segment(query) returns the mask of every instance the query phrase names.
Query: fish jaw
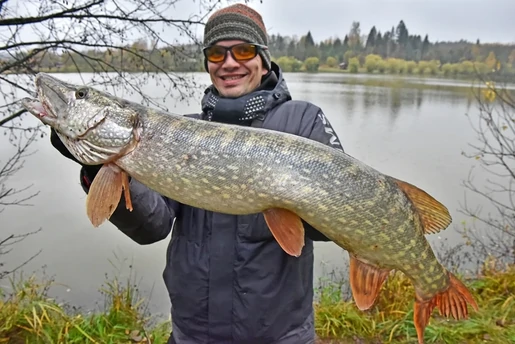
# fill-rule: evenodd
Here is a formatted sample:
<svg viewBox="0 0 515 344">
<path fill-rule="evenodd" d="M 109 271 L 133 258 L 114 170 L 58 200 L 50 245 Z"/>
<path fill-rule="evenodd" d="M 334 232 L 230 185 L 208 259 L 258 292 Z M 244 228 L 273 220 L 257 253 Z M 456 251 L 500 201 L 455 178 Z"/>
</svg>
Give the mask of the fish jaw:
<svg viewBox="0 0 515 344">
<path fill-rule="evenodd" d="M 39 99 L 24 98 L 21 103 L 27 110 L 47 125 L 51 126 L 72 155 L 80 162 L 87 165 L 97 165 L 112 162 L 134 149 L 139 138 L 140 127 L 137 112 L 125 105 L 124 101 L 109 94 L 87 86 L 70 84 L 44 73 L 38 73 L 35 78 L 35 85 Z"/>
<path fill-rule="evenodd" d="M 53 127 L 57 125 L 57 118 L 51 111 L 44 103 L 37 99 L 30 98 L 26 97 L 21 100 L 21 103 L 24 108 L 37 118 L 44 124 Z"/>
<path fill-rule="evenodd" d="M 44 73 L 40 73 L 35 76 L 35 81 L 36 91 L 44 111 L 42 114 L 42 119 L 50 115 L 55 121 L 55 125 L 58 125 L 59 113 L 65 117 L 65 112 L 67 109 L 69 102 L 69 95 L 72 91 L 72 87 L 68 87 L 66 83 L 61 83 L 56 79 Z"/>
</svg>

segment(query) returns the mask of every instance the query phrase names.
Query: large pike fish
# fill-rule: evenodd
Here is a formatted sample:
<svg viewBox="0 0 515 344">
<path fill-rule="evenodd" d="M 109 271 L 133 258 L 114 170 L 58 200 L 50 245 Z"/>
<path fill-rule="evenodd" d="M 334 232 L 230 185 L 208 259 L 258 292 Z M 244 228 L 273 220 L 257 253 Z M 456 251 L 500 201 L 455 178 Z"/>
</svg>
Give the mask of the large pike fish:
<svg viewBox="0 0 515 344">
<path fill-rule="evenodd" d="M 132 209 L 129 186 L 129 176 L 161 194 L 182 203 L 212 211 L 233 214 L 263 213 L 270 230 L 285 252 L 294 256 L 300 255 L 304 242 L 303 219 L 349 253 L 351 290 L 357 306 L 361 311 L 372 307 L 390 271 L 399 269 L 411 280 L 415 289 L 414 321 L 419 343 L 423 343 L 424 331 L 436 306 L 444 316 L 459 319 L 468 318 L 467 302 L 477 311 L 477 305 L 467 288 L 438 262 L 424 235 L 444 230 L 452 221 L 447 209 L 424 191 L 408 183 L 381 173 L 343 152 L 306 138 L 275 131 L 196 120 L 146 107 L 85 86 L 67 83 L 41 72 L 34 78 L 39 99 L 22 99 L 24 107 L 46 124 L 53 127 L 71 153 L 84 164 L 104 164 L 92 184 L 87 197 L 87 213 L 93 225 L 97 226 L 110 217 L 123 195 L 128 209 Z"/>
</svg>

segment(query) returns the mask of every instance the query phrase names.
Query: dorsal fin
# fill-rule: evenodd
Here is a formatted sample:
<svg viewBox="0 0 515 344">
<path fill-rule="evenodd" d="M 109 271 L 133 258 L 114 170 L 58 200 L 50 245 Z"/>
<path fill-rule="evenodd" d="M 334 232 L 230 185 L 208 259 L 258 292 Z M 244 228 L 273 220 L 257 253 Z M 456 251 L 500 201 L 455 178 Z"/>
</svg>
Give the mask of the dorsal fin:
<svg viewBox="0 0 515 344">
<path fill-rule="evenodd" d="M 413 204 L 419 215 L 422 223 L 423 229 L 426 234 L 435 234 L 447 228 L 453 220 L 447 208 L 427 193 L 414 185 L 408 183 L 391 177 L 396 182 L 399 187 Z"/>
</svg>

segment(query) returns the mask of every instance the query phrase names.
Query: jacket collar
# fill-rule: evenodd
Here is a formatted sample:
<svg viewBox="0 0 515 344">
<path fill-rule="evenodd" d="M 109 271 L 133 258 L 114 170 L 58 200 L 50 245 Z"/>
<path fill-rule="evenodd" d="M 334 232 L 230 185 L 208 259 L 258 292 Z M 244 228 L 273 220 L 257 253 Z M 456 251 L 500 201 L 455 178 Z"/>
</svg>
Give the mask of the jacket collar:
<svg viewBox="0 0 515 344">
<path fill-rule="evenodd" d="M 264 76 L 260 85 L 257 89 L 249 94 L 236 98 L 225 98 L 221 97 L 215 87 L 212 85 L 205 90 L 205 94 L 201 102 L 203 118 L 212 121 L 236 124 L 242 124 L 247 125 L 251 123 L 253 119 L 266 115 L 271 109 L 282 103 L 291 99 L 291 95 L 289 91 L 280 68 L 276 63 L 272 62 L 272 67 L 269 73 Z"/>
</svg>

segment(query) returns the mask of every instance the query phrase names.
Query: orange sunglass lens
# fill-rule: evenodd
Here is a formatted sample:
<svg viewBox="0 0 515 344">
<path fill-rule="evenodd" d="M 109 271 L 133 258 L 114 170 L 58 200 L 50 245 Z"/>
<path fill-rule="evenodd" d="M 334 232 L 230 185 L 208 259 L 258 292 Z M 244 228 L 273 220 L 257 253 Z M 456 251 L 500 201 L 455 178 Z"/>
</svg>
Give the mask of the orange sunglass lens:
<svg viewBox="0 0 515 344">
<path fill-rule="evenodd" d="M 256 54 L 256 47 L 253 45 L 241 45 L 233 47 L 232 51 L 236 59 L 239 59 L 244 60 L 253 58 Z"/>
<path fill-rule="evenodd" d="M 212 46 L 214 47 L 210 47 L 206 52 L 207 52 L 207 55 L 210 61 L 214 62 L 218 62 L 223 61 L 225 57 L 226 51 L 224 48 L 216 46 Z"/>
<path fill-rule="evenodd" d="M 233 55 L 236 60 L 247 60 L 251 59 L 256 56 L 256 46 L 248 44 L 233 46 L 231 49 Z M 213 46 L 206 50 L 209 61 L 214 62 L 220 62 L 224 60 L 227 52 L 227 48 L 219 46 Z"/>
</svg>

